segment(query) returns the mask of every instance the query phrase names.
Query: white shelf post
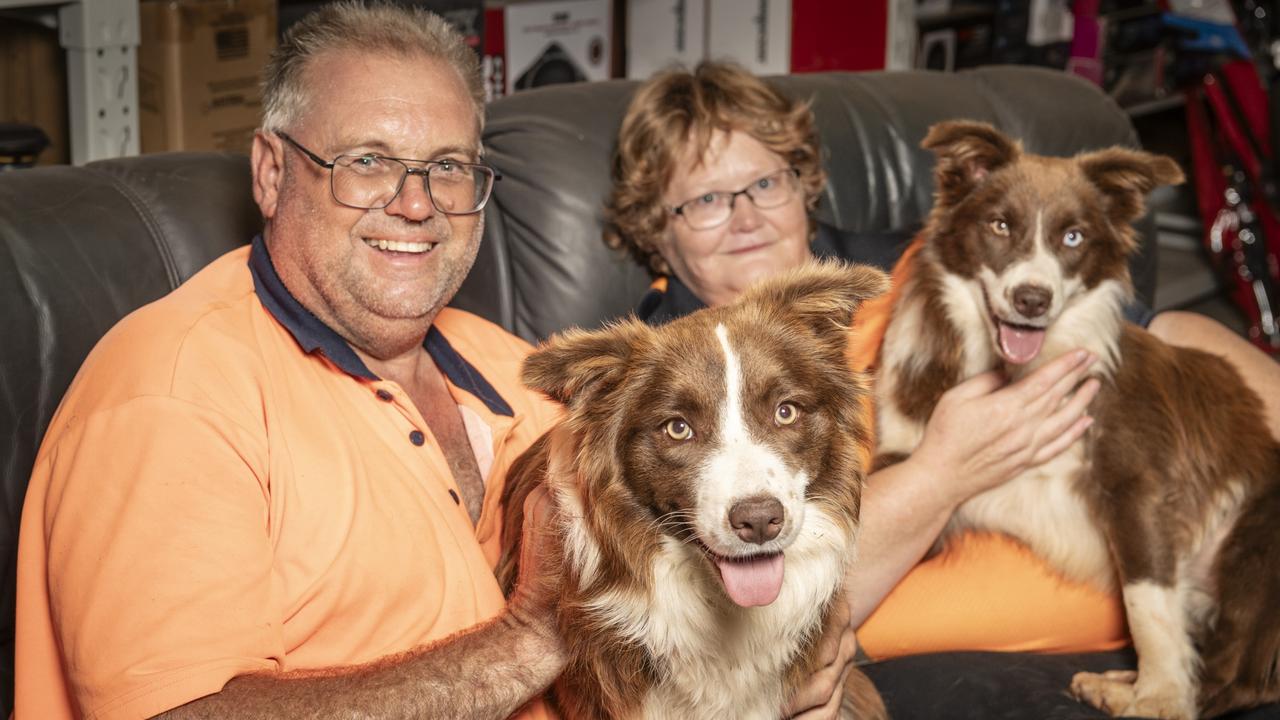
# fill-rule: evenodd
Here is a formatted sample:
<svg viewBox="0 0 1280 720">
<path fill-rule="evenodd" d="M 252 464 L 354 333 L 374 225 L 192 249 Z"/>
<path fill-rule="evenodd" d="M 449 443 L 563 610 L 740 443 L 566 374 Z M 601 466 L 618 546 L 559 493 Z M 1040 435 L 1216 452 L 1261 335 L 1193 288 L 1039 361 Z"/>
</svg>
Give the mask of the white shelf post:
<svg viewBox="0 0 1280 720">
<path fill-rule="evenodd" d="M 137 65 L 137 47 L 139 43 L 139 23 L 138 0 L 82 0 L 61 6 L 59 10 L 60 41 L 67 54 L 71 162 L 78 165 L 94 160 L 139 154 L 139 140 Z"/>
</svg>

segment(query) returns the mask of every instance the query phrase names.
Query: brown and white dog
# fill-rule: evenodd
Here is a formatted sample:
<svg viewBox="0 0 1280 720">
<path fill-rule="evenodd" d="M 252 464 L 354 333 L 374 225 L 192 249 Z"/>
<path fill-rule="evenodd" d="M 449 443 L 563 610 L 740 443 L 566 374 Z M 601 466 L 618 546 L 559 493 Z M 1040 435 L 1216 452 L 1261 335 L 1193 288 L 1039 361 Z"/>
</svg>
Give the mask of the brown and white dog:
<svg viewBox="0 0 1280 720">
<path fill-rule="evenodd" d="M 546 476 L 549 436 L 567 429 L 577 447 L 571 474 L 551 487 L 562 518 L 553 565 L 563 568 L 558 598 L 559 622 L 571 661 L 553 691 L 564 718 L 776 719 L 798 683 L 818 667 L 817 643 L 854 552 L 864 466 L 871 443 L 863 408 L 870 390 L 845 362 L 849 320 L 857 304 L 887 287 L 885 275 L 871 268 L 816 263 L 756 287 L 731 306 L 703 310 L 655 329 L 633 319 L 593 332 L 571 330 L 549 340 L 525 362 L 524 381 L 566 406 L 565 420 L 523 455 L 509 475 L 500 580 L 509 591 L 515 576 L 524 497 Z M 855 668 L 845 686 L 845 718 L 884 717 L 883 705 L 868 679 Z"/>
<path fill-rule="evenodd" d="M 1017 537 L 1072 579 L 1121 590 L 1139 661 L 1137 673 L 1077 674 L 1071 686 L 1076 696 L 1113 714 L 1190 719 L 1280 698 L 1280 531 L 1280 449 L 1269 435 L 1258 399 L 1226 361 L 1205 353 L 1168 346 L 1122 318 L 1122 309 L 1133 295 L 1126 261 L 1138 247 L 1131 223 L 1143 213 L 1145 196 L 1154 187 L 1183 180 L 1177 165 L 1167 158 L 1117 147 L 1063 159 L 1031 155 L 987 124 L 951 121 L 932 128 L 922 145 L 937 154 L 935 206 L 927 222 L 916 270 L 903 285 L 886 332 L 877 382 L 879 466 L 914 450 L 940 394 L 966 378 L 996 368 L 1015 379 L 1072 348 L 1086 347 L 1099 358 L 1091 370 L 1103 384 L 1089 411 L 1095 420 L 1084 438 L 1057 458 L 961 505 L 947 529 L 987 528 Z"/>
</svg>

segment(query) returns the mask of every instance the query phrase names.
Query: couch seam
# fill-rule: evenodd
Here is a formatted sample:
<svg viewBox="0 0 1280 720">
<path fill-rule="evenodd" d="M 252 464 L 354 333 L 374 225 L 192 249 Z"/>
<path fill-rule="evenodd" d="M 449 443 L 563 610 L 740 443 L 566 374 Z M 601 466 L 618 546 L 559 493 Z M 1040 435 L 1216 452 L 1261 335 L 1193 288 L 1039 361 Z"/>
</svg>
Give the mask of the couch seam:
<svg viewBox="0 0 1280 720">
<path fill-rule="evenodd" d="M 171 290 L 177 287 L 180 281 L 175 261 L 167 244 L 163 240 L 163 234 L 160 230 L 160 226 L 154 214 L 136 191 L 116 175 L 105 172 L 97 168 L 89 168 L 107 179 L 130 203 L 148 230 L 151 239 L 165 269 Z"/>
</svg>

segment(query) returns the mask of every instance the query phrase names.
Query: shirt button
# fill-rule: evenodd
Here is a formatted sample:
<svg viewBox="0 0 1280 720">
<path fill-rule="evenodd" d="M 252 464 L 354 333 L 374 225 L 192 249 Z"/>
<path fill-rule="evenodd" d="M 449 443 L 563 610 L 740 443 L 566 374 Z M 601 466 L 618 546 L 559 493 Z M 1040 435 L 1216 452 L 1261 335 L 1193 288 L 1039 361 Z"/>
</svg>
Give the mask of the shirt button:
<svg viewBox="0 0 1280 720">
<path fill-rule="evenodd" d="M 417 446 L 422 446 L 425 441 L 425 436 L 420 430 L 413 430 L 409 435 L 410 442 Z"/>
<path fill-rule="evenodd" d="M 393 396 L 391 392 L 385 389 L 380 389 L 376 390 L 376 395 L 380 400 L 385 401 L 389 401 L 393 400 Z"/>
<path fill-rule="evenodd" d="M 449 493 L 451 497 L 455 503 L 460 505 L 460 500 L 459 496 L 455 490 L 449 489 Z"/>
</svg>

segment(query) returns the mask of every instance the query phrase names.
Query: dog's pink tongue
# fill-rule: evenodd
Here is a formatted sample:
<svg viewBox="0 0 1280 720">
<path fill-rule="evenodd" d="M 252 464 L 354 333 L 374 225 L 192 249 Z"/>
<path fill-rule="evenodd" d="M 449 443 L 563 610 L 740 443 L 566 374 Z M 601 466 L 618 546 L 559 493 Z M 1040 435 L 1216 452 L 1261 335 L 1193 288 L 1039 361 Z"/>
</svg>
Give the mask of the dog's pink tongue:
<svg viewBox="0 0 1280 720">
<path fill-rule="evenodd" d="M 1034 359 L 1041 350 L 1046 331 L 1037 329 L 1019 328 L 1003 323 L 999 323 L 999 338 L 1001 348 L 1006 360 L 1015 364 L 1024 364 Z"/>
<path fill-rule="evenodd" d="M 735 603 L 743 607 L 763 606 L 772 603 L 779 595 L 784 573 L 784 556 L 781 552 L 775 554 L 743 560 L 720 558 L 716 560 L 726 592 Z"/>
</svg>

